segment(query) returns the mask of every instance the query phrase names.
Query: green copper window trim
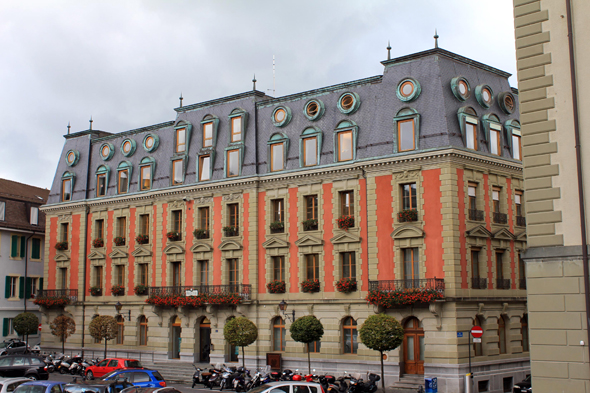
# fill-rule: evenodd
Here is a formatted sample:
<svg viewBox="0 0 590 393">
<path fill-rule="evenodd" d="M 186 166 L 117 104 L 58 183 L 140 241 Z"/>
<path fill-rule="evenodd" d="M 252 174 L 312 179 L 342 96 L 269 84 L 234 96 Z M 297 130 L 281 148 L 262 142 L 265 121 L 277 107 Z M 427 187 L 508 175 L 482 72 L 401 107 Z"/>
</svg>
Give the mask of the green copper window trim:
<svg viewBox="0 0 590 393">
<path fill-rule="evenodd" d="M 244 143 L 238 144 L 236 143 L 225 148 L 224 153 L 224 178 L 234 178 L 242 176 L 243 163 L 244 159 Z M 228 176 L 228 151 L 239 150 L 239 168 L 237 176 Z"/>
<path fill-rule="evenodd" d="M 501 133 L 502 129 L 502 125 L 498 117 L 494 114 L 486 114 L 482 116 L 482 123 L 484 134 L 485 141 L 489 144 L 490 140 L 490 129 L 495 129 Z"/>
<path fill-rule="evenodd" d="M 71 150 L 68 151 L 65 156 L 65 161 L 67 165 L 67 166 L 72 167 L 78 164 L 80 154 L 79 151 L 71 149 Z M 75 158 L 71 161 L 68 160 L 68 156 L 69 158 L 71 154 Z"/>
<path fill-rule="evenodd" d="M 170 158 L 170 173 L 169 171 L 170 177 L 170 186 L 176 186 L 185 184 L 185 180 L 186 172 L 188 157 L 186 156 L 174 156 Z M 182 160 L 182 181 L 178 184 L 174 184 L 174 169 L 173 165 L 174 161 L 179 161 L 177 160 Z"/>
<path fill-rule="evenodd" d="M 212 179 L 214 164 L 216 153 L 216 151 L 212 149 L 204 149 L 197 155 L 196 164 L 196 181 L 197 183 L 201 182 L 202 183 L 211 181 Z M 200 180 L 200 170 L 201 156 L 207 156 L 207 154 L 210 158 L 209 173 L 209 180 Z"/>
<path fill-rule="evenodd" d="M 219 121 L 218 117 L 214 115 L 208 114 L 203 119 L 200 123 L 201 125 L 201 153 L 198 154 L 210 154 L 205 152 L 205 150 L 212 149 L 216 147 L 218 131 Z M 212 123 L 213 127 L 212 128 L 212 146 L 208 147 L 204 147 L 204 126 L 208 123 Z"/>
<path fill-rule="evenodd" d="M 152 189 L 153 189 L 154 182 L 154 178 L 156 166 L 156 162 L 154 158 L 150 157 L 144 157 L 140 162 L 139 166 L 138 181 L 138 191 L 148 191 Z M 151 180 L 149 189 L 143 190 L 141 188 L 142 184 L 141 183 L 141 176 L 142 168 L 147 166 L 151 167 L 150 168 L 150 178 Z"/>
<path fill-rule="evenodd" d="M 466 78 L 458 76 L 451 79 L 451 89 L 455 97 L 460 101 L 465 101 L 470 97 L 471 93 L 471 88 L 469 83 Z M 466 84 L 467 90 L 465 94 L 461 94 L 459 87 L 460 82 L 462 82 Z"/>
<path fill-rule="evenodd" d="M 132 174 L 133 168 L 132 164 L 128 161 L 121 161 L 118 166 L 117 169 L 117 194 L 119 194 L 120 187 L 119 183 L 120 179 L 119 172 L 126 170 L 127 170 L 128 175 L 127 180 L 128 184 L 127 185 L 127 193 L 129 193 L 130 183 L 131 185 Z"/>
<path fill-rule="evenodd" d="M 417 99 L 421 92 L 421 87 L 418 81 L 413 78 L 406 78 L 400 81 L 396 89 L 396 94 L 398 98 L 403 102 L 411 102 Z M 410 95 L 403 95 L 401 91 L 402 86 L 407 82 L 413 84 L 413 89 Z"/>
<path fill-rule="evenodd" d="M 230 149 L 235 149 L 237 145 L 244 144 L 246 136 L 246 131 L 247 127 L 246 127 L 248 119 L 248 113 L 244 109 L 240 108 L 235 108 L 228 117 L 229 121 L 229 138 L 230 144 L 235 146 Z M 241 141 L 232 142 L 232 124 L 233 118 L 237 117 L 241 117 Z M 240 174 L 241 172 L 241 166 L 240 168 Z"/>
<path fill-rule="evenodd" d="M 301 168 L 306 168 L 304 160 L 305 156 L 304 149 L 304 139 L 308 138 L 315 137 L 317 142 L 317 149 L 316 166 L 320 165 L 320 161 L 322 148 L 323 138 L 323 132 L 317 127 L 313 126 L 305 129 L 300 136 L 299 151 L 299 164 Z M 312 166 L 307 166 L 308 167 Z"/>
<path fill-rule="evenodd" d="M 290 108 L 285 106 L 279 106 L 274 109 L 272 113 L 271 120 L 274 126 L 279 127 L 283 127 L 289 124 L 292 118 L 292 113 Z M 285 118 L 281 121 L 276 121 L 275 116 L 276 112 L 278 111 L 281 110 L 285 111 Z"/>
<path fill-rule="evenodd" d="M 145 136 L 142 142 L 143 147 L 145 151 L 149 152 L 153 152 L 154 151 L 158 148 L 159 144 L 159 136 L 155 134 L 150 133 Z M 153 137 L 153 144 L 151 148 L 147 147 L 146 142 L 149 137 Z"/>
<path fill-rule="evenodd" d="M 192 127 L 192 124 L 184 120 L 180 120 L 175 124 L 174 129 L 174 139 L 173 154 L 177 157 L 189 155 L 188 154 L 190 143 Z M 177 130 L 185 128 L 185 148 L 184 152 L 176 152 L 177 140 L 178 133 Z"/>
<path fill-rule="evenodd" d="M 110 167 L 106 165 L 100 165 L 97 169 L 95 173 L 95 185 L 96 197 L 103 197 L 107 196 L 108 192 L 109 183 L 110 177 Z M 99 190 L 98 185 L 98 181 L 99 175 L 104 175 L 105 177 L 105 194 L 103 195 L 98 195 Z"/>
<path fill-rule="evenodd" d="M 515 111 L 516 105 L 516 100 L 513 94 L 509 92 L 503 92 L 498 95 L 497 100 L 499 105 L 503 112 L 510 115 L 511 114 Z M 512 100 L 512 107 L 506 104 L 508 100 Z"/>
<path fill-rule="evenodd" d="M 506 140 L 509 147 L 511 157 L 514 157 L 513 151 L 512 136 L 515 135 L 522 136 L 521 130 L 521 126 L 518 120 L 513 119 L 509 119 L 504 123 L 504 127 L 506 135 Z"/>
<path fill-rule="evenodd" d="M 65 172 L 64 172 L 61 178 L 61 185 L 60 190 L 61 188 L 61 194 L 60 199 L 64 202 L 68 202 L 73 200 L 73 196 L 76 177 L 74 173 L 67 171 Z M 64 180 L 70 180 L 70 199 L 65 201 L 63 199 L 63 186 Z"/>
<path fill-rule="evenodd" d="M 466 131 L 466 122 L 470 121 L 469 122 L 476 125 L 476 131 L 480 130 L 479 129 L 479 119 L 477 118 L 477 114 L 473 108 L 466 106 L 459 109 L 457 113 L 460 129 L 461 134 L 464 146 L 467 146 Z M 479 149 L 479 144 L 477 144 L 477 145 Z"/>
<path fill-rule="evenodd" d="M 123 156 L 128 157 L 132 156 L 135 153 L 136 149 L 136 144 L 135 140 L 128 138 L 127 138 L 123 140 L 120 147 L 120 150 L 123 155 Z M 124 151 L 124 148 L 123 148 L 126 142 L 129 142 L 131 146 L 129 151 L 127 152 Z"/>
<path fill-rule="evenodd" d="M 267 142 L 267 173 L 276 172 L 280 172 L 286 170 L 287 159 L 289 146 L 289 139 L 284 133 L 278 132 L 273 134 Z M 272 145 L 283 143 L 283 170 L 278 170 L 272 171 L 272 155 L 271 151 Z"/>
<path fill-rule="evenodd" d="M 100 156 L 103 161 L 108 161 L 113 157 L 115 150 L 113 144 L 108 142 L 106 142 L 102 144 L 100 148 L 99 153 Z M 108 154 L 105 156 L 104 157 L 102 153 L 105 146 L 106 147 L 108 148 Z"/>
<path fill-rule="evenodd" d="M 355 122 L 346 120 L 342 120 L 338 125 L 333 134 L 333 142 L 334 150 L 333 161 L 334 163 L 343 162 L 352 162 L 356 160 L 357 152 L 358 131 L 358 127 Z M 348 131 L 352 131 L 352 150 L 353 156 L 351 160 L 339 161 L 339 134 Z"/>
<path fill-rule="evenodd" d="M 476 99 L 481 106 L 485 108 L 490 108 L 493 102 L 493 91 L 489 86 L 485 84 L 483 84 L 476 86 L 475 91 L 475 93 Z M 489 103 L 485 101 L 483 97 L 483 92 L 486 88 L 489 92 L 491 97 Z"/>
<path fill-rule="evenodd" d="M 339 98 L 337 104 L 338 109 L 344 114 L 352 114 L 356 112 L 360 107 L 361 101 L 360 102 L 360 97 L 357 93 L 353 92 L 344 92 Z M 351 96 L 353 102 L 350 108 L 347 109 L 342 106 L 342 102 L 345 96 Z"/>
<path fill-rule="evenodd" d="M 399 149 L 398 132 L 398 123 L 404 121 L 413 119 L 414 123 L 414 142 L 415 150 L 419 150 L 420 126 L 420 114 L 416 110 L 412 108 L 407 107 L 401 109 L 396 115 L 393 120 L 393 153 L 400 153 Z"/>
<path fill-rule="evenodd" d="M 325 107 L 322 101 L 318 99 L 310 99 L 305 105 L 303 109 L 303 112 L 306 118 L 311 121 L 315 121 L 321 118 L 323 115 L 325 111 Z M 315 104 L 317 107 L 317 112 L 313 115 L 309 115 L 308 110 L 309 106 Z"/>
</svg>

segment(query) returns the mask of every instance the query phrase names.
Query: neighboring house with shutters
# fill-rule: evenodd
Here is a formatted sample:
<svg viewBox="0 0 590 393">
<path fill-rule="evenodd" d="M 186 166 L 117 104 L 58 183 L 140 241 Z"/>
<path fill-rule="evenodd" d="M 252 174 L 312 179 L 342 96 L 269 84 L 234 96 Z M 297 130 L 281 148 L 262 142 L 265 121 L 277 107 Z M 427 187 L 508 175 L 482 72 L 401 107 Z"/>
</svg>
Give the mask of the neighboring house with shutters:
<svg viewBox="0 0 590 393">
<path fill-rule="evenodd" d="M 2 339 L 18 337 L 13 328 L 13 318 L 26 310 L 35 313 L 41 319 L 38 306 L 33 303 L 32 298 L 37 291 L 43 287 L 44 256 L 43 248 L 45 233 L 45 214 L 39 211 L 39 207 L 46 203 L 49 190 L 28 185 L 0 178 L 0 273 L 3 277 L 0 281 L 4 287 L 0 303 L 0 317 L 2 321 Z M 30 341 L 40 340 L 40 336 L 29 336 Z"/>
</svg>

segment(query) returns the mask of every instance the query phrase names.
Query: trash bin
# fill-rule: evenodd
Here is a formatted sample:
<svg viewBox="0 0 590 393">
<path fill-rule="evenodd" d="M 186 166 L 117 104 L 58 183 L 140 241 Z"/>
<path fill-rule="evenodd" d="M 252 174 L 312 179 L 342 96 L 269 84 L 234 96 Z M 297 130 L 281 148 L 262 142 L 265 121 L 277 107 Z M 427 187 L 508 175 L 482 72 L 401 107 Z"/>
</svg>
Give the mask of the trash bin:
<svg viewBox="0 0 590 393">
<path fill-rule="evenodd" d="M 432 378 L 425 378 L 425 393 L 436 393 L 438 392 L 437 379 L 438 378 L 434 377 Z"/>
</svg>

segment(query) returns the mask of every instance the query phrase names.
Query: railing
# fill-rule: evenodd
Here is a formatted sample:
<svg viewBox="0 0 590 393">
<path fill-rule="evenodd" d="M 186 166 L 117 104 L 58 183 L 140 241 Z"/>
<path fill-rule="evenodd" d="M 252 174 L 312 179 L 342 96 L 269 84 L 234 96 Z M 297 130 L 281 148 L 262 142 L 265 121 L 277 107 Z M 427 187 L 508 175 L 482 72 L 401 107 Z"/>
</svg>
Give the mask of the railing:
<svg viewBox="0 0 590 393">
<path fill-rule="evenodd" d="M 416 209 L 405 209 L 399 212 L 398 213 L 398 222 L 402 223 L 405 222 L 413 222 L 418 221 L 418 213 Z"/>
<path fill-rule="evenodd" d="M 526 218 L 523 216 L 516 216 L 516 225 L 521 227 L 525 227 L 526 225 Z"/>
<path fill-rule="evenodd" d="M 521 278 L 519 281 L 519 289 L 527 289 L 526 282 L 526 278 Z"/>
<path fill-rule="evenodd" d="M 472 289 L 487 289 L 487 279 L 485 278 L 473 277 L 472 280 Z"/>
<path fill-rule="evenodd" d="M 444 279 L 430 278 L 428 279 L 411 279 L 389 280 L 369 281 L 369 290 L 393 291 L 407 289 L 429 289 L 436 290 L 440 292 L 444 291 L 445 288 Z"/>
<path fill-rule="evenodd" d="M 493 215 L 493 222 L 495 223 L 502 224 L 506 224 L 507 222 L 507 214 L 503 213 L 494 212 Z"/>
<path fill-rule="evenodd" d="M 39 290 L 37 294 L 37 298 L 68 298 L 72 303 L 77 302 L 78 298 L 78 289 L 53 289 L 51 290 Z"/>
<path fill-rule="evenodd" d="M 474 210 L 470 209 L 469 208 L 468 213 L 469 220 L 478 221 L 484 221 L 484 212 L 481 210 Z"/>
<path fill-rule="evenodd" d="M 243 300 L 250 300 L 251 290 L 251 284 L 232 284 L 228 285 L 208 285 L 184 286 L 149 287 L 149 296 L 163 296 L 186 295 L 188 291 L 198 291 L 198 294 L 213 294 L 217 295 L 230 294 L 239 294 Z"/>
<path fill-rule="evenodd" d="M 510 279 L 496 279 L 496 289 L 510 289 Z"/>
</svg>

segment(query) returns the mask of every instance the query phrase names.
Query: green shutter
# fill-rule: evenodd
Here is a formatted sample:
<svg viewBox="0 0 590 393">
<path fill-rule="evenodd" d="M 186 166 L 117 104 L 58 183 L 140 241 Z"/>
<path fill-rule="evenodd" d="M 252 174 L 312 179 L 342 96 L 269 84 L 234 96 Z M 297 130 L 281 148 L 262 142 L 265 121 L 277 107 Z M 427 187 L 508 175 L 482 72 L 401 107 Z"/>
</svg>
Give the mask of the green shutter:
<svg viewBox="0 0 590 393">
<path fill-rule="evenodd" d="M 28 277 L 26 278 L 25 295 L 25 299 L 30 299 L 31 295 L 32 278 Z"/>
<path fill-rule="evenodd" d="M 31 259 L 40 259 L 40 239 L 34 238 L 32 240 L 32 252 Z"/>
<path fill-rule="evenodd" d="M 24 297 L 25 289 L 25 278 L 23 277 L 19 277 L 19 298 L 23 299 L 22 298 Z"/>
<path fill-rule="evenodd" d="M 25 254 L 26 241 L 26 237 L 24 236 L 21 237 L 20 254 L 20 258 L 24 258 Z"/>
<path fill-rule="evenodd" d="M 10 281 L 11 277 L 10 276 L 6 276 L 5 279 L 5 296 L 6 298 L 10 298 Z"/>
<path fill-rule="evenodd" d="M 13 235 L 12 238 L 11 257 L 14 258 L 18 257 L 18 239 L 19 237 L 15 235 Z"/>
<path fill-rule="evenodd" d="M 42 276 L 39 280 L 38 290 L 42 290 L 43 288 L 43 278 Z M 37 295 L 36 293 L 35 295 Z"/>
<path fill-rule="evenodd" d="M 3 318 L 3 336 L 7 336 L 9 332 L 9 319 L 7 318 Z"/>
</svg>

